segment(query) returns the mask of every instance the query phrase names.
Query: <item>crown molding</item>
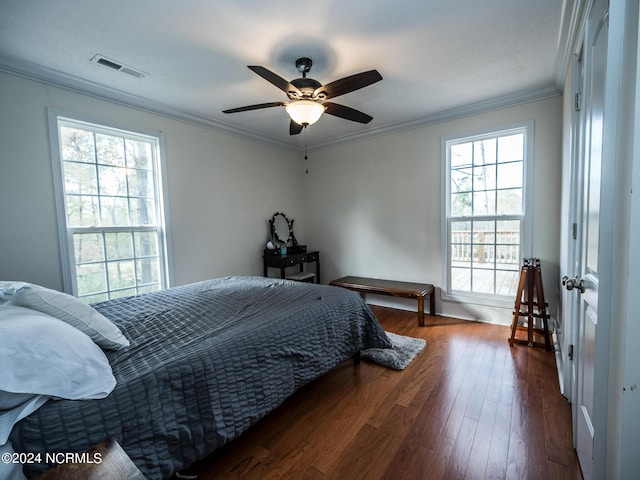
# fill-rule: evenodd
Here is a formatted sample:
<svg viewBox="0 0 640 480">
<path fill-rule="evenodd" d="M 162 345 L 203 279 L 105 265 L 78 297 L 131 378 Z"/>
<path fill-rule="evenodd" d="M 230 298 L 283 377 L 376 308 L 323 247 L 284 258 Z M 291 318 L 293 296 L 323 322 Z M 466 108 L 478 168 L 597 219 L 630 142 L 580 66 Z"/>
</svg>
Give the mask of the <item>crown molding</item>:
<svg viewBox="0 0 640 480">
<path fill-rule="evenodd" d="M 0 71 L 33 80 L 50 84 L 54 86 L 150 113 L 185 122 L 224 133 L 289 150 L 302 151 L 304 147 L 294 146 L 236 127 L 232 127 L 209 118 L 192 114 L 176 109 L 165 104 L 134 95 L 52 69 L 18 59 L 0 55 Z M 336 137 L 328 141 L 307 145 L 308 150 L 322 148 L 337 144 L 421 127 L 511 106 L 560 95 L 559 90 L 553 86 L 539 89 L 519 92 L 439 112 L 433 115 L 410 121 L 388 125 L 358 133 Z"/>
<path fill-rule="evenodd" d="M 337 137 L 329 141 L 317 144 L 310 148 L 317 149 L 348 141 L 403 131 L 427 126 L 500 109 L 541 100 L 558 96 L 562 94 L 554 87 L 545 87 L 539 89 L 523 91 L 442 111 L 426 117 L 406 122 L 385 126 L 364 132 L 341 137 Z"/>
<path fill-rule="evenodd" d="M 32 80 L 49 84 L 61 88 L 118 104 L 150 113 L 189 123 L 239 137 L 277 146 L 282 148 L 291 149 L 290 145 L 237 127 L 233 127 L 206 117 L 192 114 L 171 107 L 166 104 L 128 93 L 100 84 L 90 81 L 53 69 L 10 57 L 0 55 L 0 72 L 4 72 Z"/>
</svg>

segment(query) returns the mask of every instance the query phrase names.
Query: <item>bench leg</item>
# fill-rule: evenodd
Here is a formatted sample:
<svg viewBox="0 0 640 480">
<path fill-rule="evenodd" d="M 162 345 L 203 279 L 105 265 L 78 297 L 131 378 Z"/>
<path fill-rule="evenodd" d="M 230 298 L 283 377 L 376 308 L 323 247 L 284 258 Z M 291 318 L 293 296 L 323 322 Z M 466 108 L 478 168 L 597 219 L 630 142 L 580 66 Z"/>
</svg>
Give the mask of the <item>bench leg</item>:
<svg viewBox="0 0 640 480">
<path fill-rule="evenodd" d="M 419 326 L 424 326 L 424 297 L 420 296 L 418 296 L 418 322 Z"/>
<path fill-rule="evenodd" d="M 436 315 L 436 308 L 435 293 L 435 289 L 431 291 L 430 296 L 430 315 Z"/>
</svg>

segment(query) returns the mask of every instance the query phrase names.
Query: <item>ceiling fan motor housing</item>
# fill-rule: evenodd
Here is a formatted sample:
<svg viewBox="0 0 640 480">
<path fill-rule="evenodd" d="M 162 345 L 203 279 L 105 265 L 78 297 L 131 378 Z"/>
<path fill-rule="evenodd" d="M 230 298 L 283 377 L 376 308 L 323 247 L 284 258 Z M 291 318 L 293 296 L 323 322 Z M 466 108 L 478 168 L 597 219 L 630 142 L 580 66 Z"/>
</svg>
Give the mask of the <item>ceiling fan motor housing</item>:
<svg viewBox="0 0 640 480">
<path fill-rule="evenodd" d="M 290 83 L 298 89 L 303 95 L 300 97 L 297 92 L 290 91 L 286 93 L 290 99 L 293 100 L 301 98 L 309 99 L 313 98 L 313 94 L 315 90 L 323 85 L 315 79 L 303 77 L 292 80 Z"/>
<path fill-rule="evenodd" d="M 297 70 L 305 77 L 307 72 L 309 72 L 313 64 L 313 60 L 307 57 L 301 57 L 296 60 L 295 65 Z"/>
</svg>

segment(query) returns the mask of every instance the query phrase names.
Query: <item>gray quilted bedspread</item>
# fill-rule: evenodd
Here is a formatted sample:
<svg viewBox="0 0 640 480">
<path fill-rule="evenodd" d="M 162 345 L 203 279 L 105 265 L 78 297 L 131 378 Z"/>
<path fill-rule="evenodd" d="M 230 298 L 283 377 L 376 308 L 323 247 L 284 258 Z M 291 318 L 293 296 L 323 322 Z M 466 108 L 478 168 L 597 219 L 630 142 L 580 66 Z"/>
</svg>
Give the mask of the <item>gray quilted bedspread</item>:
<svg viewBox="0 0 640 480">
<path fill-rule="evenodd" d="M 52 400 L 14 427 L 11 439 L 16 452 L 64 452 L 81 451 L 113 435 L 148 479 L 165 479 L 233 439 L 280 404 L 296 390 L 364 348 L 390 346 L 384 332 L 367 306 L 357 294 L 341 288 L 257 277 L 228 277 L 93 305 L 97 310 L 118 325 L 132 344 L 128 349 L 107 352 L 118 385 L 106 399 L 85 401 Z M 28 477 L 38 473 L 47 465 L 34 465 L 24 469 Z"/>
</svg>

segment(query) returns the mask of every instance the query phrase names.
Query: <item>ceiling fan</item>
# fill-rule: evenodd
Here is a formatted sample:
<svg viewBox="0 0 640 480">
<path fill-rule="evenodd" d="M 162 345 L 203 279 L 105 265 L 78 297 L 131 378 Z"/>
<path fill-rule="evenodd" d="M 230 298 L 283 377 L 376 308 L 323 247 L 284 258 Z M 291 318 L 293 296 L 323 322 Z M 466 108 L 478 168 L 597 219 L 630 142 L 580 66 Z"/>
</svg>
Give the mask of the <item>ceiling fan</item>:
<svg viewBox="0 0 640 480">
<path fill-rule="evenodd" d="M 360 89 L 383 79 L 378 70 L 370 70 L 342 78 L 324 85 L 316 80 L 306 76 L 313 64 L 312 60 L 306 56 L 296 59 L 295 65 L 303 77 L 295 79 L 290 82 L 262 66 L 247 66 L 255 73 L 285 92 L 291 102 L 269 102 L 224 110 L 223 113 L 234 113 L 280 106 L 284 106 L 291 119 L 289 131 L 290 135 L 299 134 L 303 128 L 316 122 L 325 113 L 356 122 L 366 124 L 374 118 L 355 109 L 326 100 Z"/>
</svg>

